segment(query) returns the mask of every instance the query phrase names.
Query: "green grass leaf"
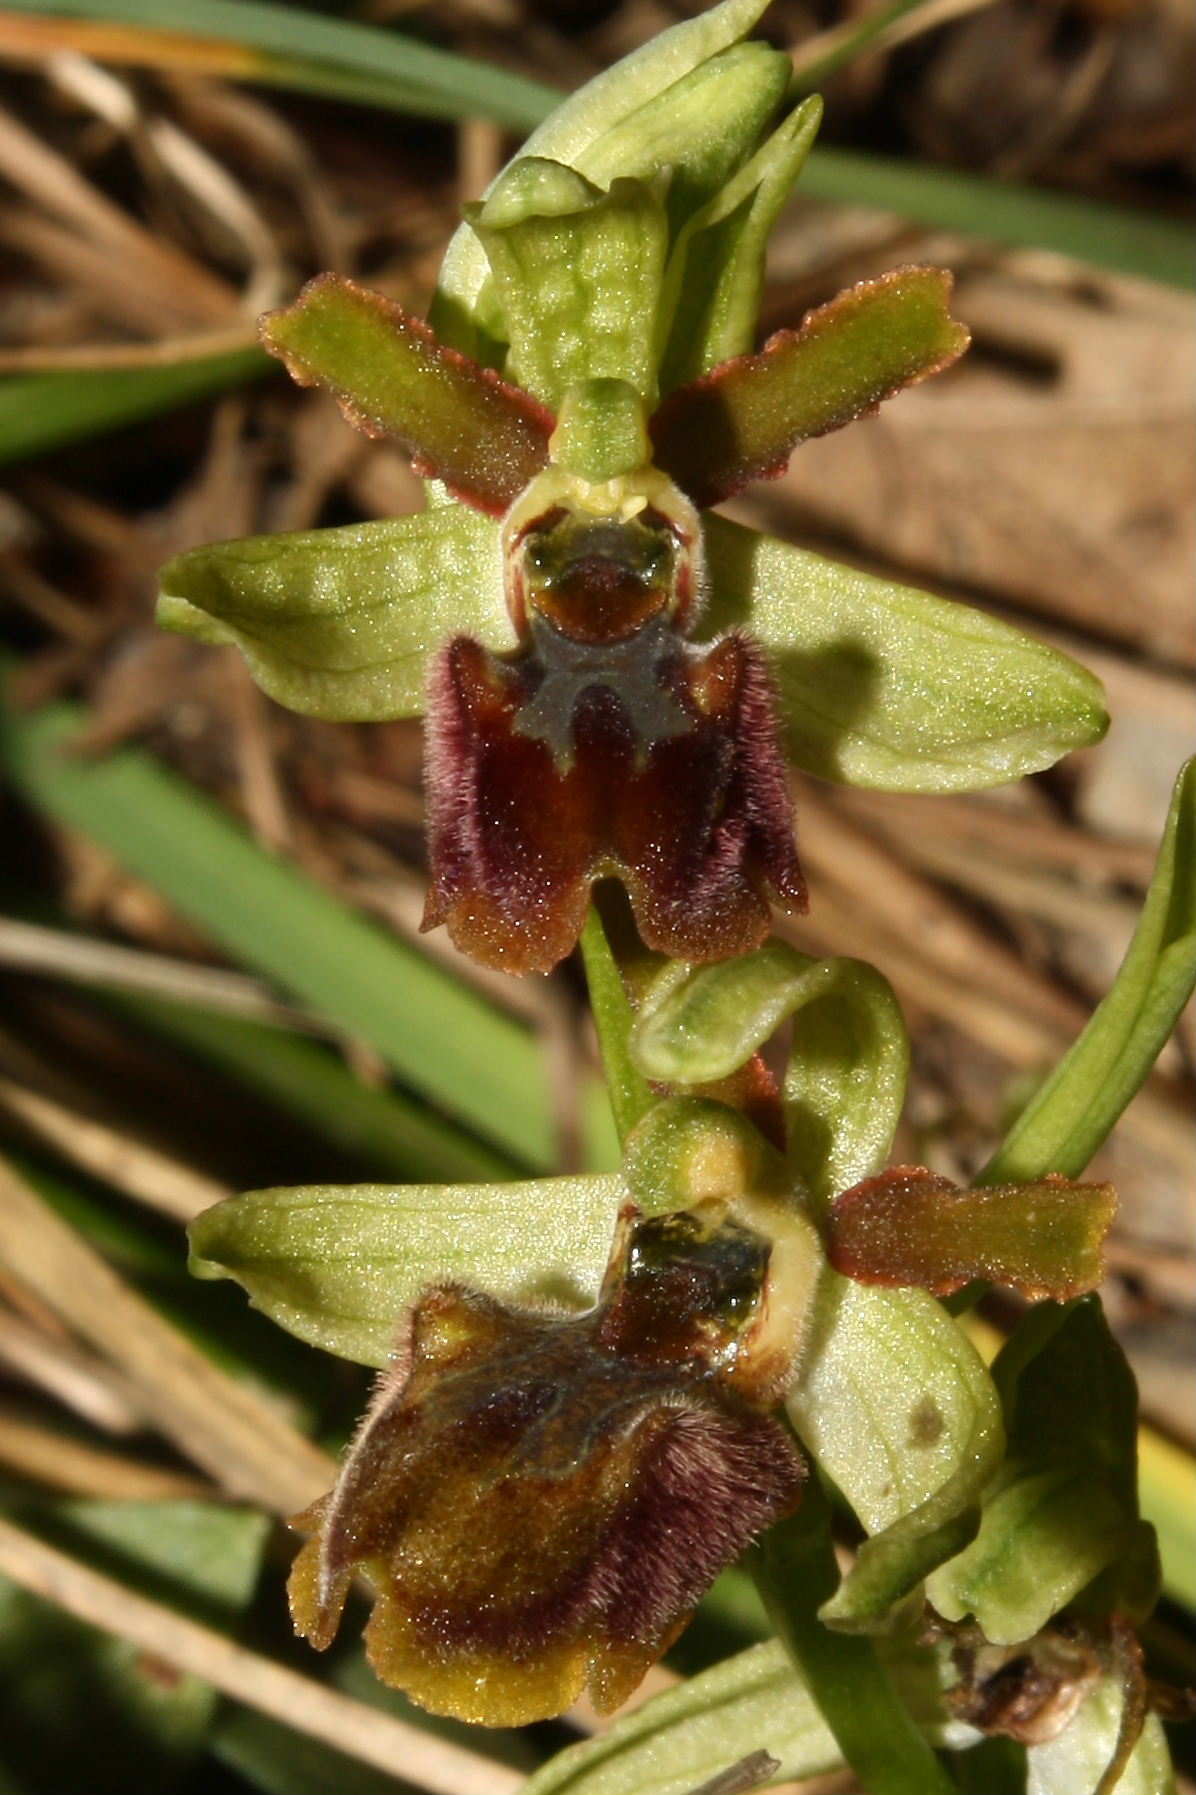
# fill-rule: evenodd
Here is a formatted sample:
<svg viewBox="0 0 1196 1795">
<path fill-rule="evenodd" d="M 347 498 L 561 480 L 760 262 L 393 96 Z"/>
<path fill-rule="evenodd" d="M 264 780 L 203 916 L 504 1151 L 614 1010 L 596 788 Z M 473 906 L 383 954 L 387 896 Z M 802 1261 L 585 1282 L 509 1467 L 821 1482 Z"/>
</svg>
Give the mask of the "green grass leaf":
<svg viewBox="0 0 1196 1795">
<path fill-rule="evenodd" d="M 0 380 L 0 464 L 15 461 L 132 424 L 256 379 L 271 371 L 269 359 L 255 347 L 179 362 L 159 367 L 120 369 L 88 369 L 72 372 L 13 375 Z"/>
<path fill-rule="evenodd" d="M 1194 283 L 1196 239 L 1189 224 L 1101 203 L 1079 196 L 1024 186 L 971 170 L 955 170 L 845 150 L 816 149 L 803 174 L 802 197 L 834 204 L 865 206 L 892 211 L 930 229 L 954 231 L 970 237 L 986 237 L 1012 246 L 1044 249 L 1119 272 L 1190 290 Z"/>
<path fill-rule="evenodd" d="M 123 1795 L 136 1788 L 166 1795 L 191 1788 L 197 1759 L 217 1712 L 217 1692 L 190 1676 L 175 1678 L 154 1674 L 137 1645 L 99 1632 L 0 1577 L 0 1723 L 6 1767 L 37 1795 Z M 251 1598 L 267 1526 L 262 1516 L 243 1509 L 190 1501 L 148 1503 L 20 1500 L 15 1505 L 24 1525 L 137 1590 L 210 1625 L 230 1630 Z"/>
<path fill-rule="evenodd" d="M 31 714 L 0 713 L 0 764 L 24 796 L 61 823 L 101 843 L 126 869 L 147 881 L 213 941 L 345 1030 L 371 1044 L 406 1084 L 495 1143 L 526 1169 L 547 1167 L 554 1157 L 553 1127 L 541 1054 L 530 1033 L 399 939 L 357 915 L 292 867 L 270 855 L 220 809 L 143 751 L 124 748 L 97 762 L 71 755 L 69 744 L 82 728 L 86 714 L 75 705 L 57 704 Z"/>
<path fill-rule="evenodd" d="M 530 130 L 552 108 L 559 96 L 540 82 L 427 45 L 407 35 L 295 7 L 255 0 L 95 0 L 5 0 L 11 10 L 47 15 L 105 20 L 223 41 L 253 52 L 231 70 L 245 79 L 441 118 L 488 117 L 515 130 Z"/>
<path fill-rule="evenodd" d="M 398 1179 L 436 1181 L 492 1180 L 516 1170 L 510 1158 L 488 1147 L 441 1112 L 397 1089 L 372 1088 L 354 1075 L 334 1048 L 273 1026 L 144 995 L 106 994 L 106 1001 L 139 1024 L 264 1097 L 339 1148 L 361 1160 L 363 1168 Z"/>
<path fill-rule="evenodd" d="M 1052 1171 L 1079 1177 L 1149 1073 L 1196 984 L 1196 762 L 1188 762 L 1177 780 L 1152 880 L 1135 934 L 1113 985 L 1076 1042 L 1025 1109 L 976 1182 L 989 1184 L 1026 1180 Z"/>
</svg>

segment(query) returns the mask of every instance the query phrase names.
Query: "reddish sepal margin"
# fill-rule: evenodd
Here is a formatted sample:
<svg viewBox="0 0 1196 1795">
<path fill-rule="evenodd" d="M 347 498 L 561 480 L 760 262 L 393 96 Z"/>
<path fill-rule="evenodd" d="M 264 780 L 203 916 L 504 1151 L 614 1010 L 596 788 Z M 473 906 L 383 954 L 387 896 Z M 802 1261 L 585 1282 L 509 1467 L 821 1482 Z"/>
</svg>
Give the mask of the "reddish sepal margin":
<svg viewBox="0 0 1196 1795">
<path fill-rule="evenodd" d="M 953 277 L 943 269 L 909 266 L 852 287 L 807 315 L 799 329 L 777 332 L 759 354 L 738 356 L 671 394 L 650 421 L 656 465 L 675 480 L 696 506 L 703 509 L 729 498 L 756 479 L 780 476 L 799 443 L 835 430 L 878 409 L 882 402 L 950 365 L 967 348 L 969 333 L 948 314 Z"/>
<path fill-rule="evenodd" d="M 457 499 L 492 516 L 501 516 L 547 462 L 553 415 L 531 395 L 503 381 L 498 374 L 440 342 L 429 325 L 379 293 L 334 274 L 322 274 L 308 283 L 293 306 L 265 314 L 259 328 L 264 348 L 282 361 L 299 385 L 319 385 L 331 392 L 347 419 L 371 437 L 390 437 L 411 459 L 418 473 L 442 480 Z"/>
</svg>

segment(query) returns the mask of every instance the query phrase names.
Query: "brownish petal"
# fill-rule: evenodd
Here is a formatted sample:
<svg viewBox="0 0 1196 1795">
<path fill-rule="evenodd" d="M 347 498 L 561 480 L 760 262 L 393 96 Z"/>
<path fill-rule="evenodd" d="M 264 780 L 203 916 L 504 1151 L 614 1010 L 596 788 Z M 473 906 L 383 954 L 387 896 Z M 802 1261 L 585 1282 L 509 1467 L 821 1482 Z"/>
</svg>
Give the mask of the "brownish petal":
<svg viewBox="0 0 1196 1795">
<path fill-rule="evenodd" d="M 1101 1248 L 1116 1211 L 1117 1199 L 1113 1186 L 1075 1183 L 1055 1174 L 1030 1183 L 963 1189 L 921 1167 L 896 1167 L 843 1193 L 833 1204 L 828 1223 L 827 1255 L 837 1270 L 861 1283 L 890 1287 L 917 1286 L 944 1297 L 977 1278 L 1010 1286 L 1033 1300 L 1063 1301 L 1097 1288 L 1105 1273 Z"/>
<path fill-rule="evenodd" d="M 457 498 L 499 517 L 548 461 L 548 441 L 555 423 L 550 412 L 530 395 L 502 381 L 498 375 L 438 341 L 430 327 L 381 294 L 335 274 L 321 274 L 308 283 L 293 306 L 264 315 L 260 337 L 266 350 L 280 358 L 299 385 L 321 385 L 332 393 L 348 420 L 371 436 L 393 438 L 422 475 L 441 478 Z"/>
<path fill-rule="evenodd" d="M 701 509 L 719 503 L 756 479 L 780 474 L 798 443 L 834 430 L 877 409 L 880 403 L 951 364 L 968 345 L 968 332 L 948 316 L 951 275 L 942 269 L 910 266 L 853 286 L 807 316 L 799 329 L 777 332 L 759 354 L 737 357 L 671 394 L 649 423 L 657 463 Z"/>
</svg>

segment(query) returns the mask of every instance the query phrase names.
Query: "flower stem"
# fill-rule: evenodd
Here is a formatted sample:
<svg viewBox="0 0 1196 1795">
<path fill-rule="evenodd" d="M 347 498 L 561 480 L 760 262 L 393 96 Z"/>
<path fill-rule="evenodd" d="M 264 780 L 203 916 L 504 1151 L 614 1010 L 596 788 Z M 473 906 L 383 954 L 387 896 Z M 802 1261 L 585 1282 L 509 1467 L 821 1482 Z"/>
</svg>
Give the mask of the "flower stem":
<svg viewBox="0 0 1196 1795">
<path fill-rule="evenodd" d="M 869 1638 L 829 1630 L 818 1618 L 818 1608 L 836 1589 L 840 1578 L 831 1537 L 829 1503 L 816 1474 L 811 1476 L 798 1512 L 772 1528 L 752 1555 L 753 1575 L 769 1616 L 850 1765 L 870 1795 L 956 1795 L 956 1787 L 900 1700 Z"/>
<path fill-rule="evenodd" d="M 634 1014 L 623 985 L 620 970 L 597 907 L 592 904 L 580 939 L 595 1026 L 606 1073 L 611 1106 L 620 1140 L 624 1141 L 655 1101 L 650 1085 L 632 1062 L 628 1047 L 628 1037 Z"/>
</svg>

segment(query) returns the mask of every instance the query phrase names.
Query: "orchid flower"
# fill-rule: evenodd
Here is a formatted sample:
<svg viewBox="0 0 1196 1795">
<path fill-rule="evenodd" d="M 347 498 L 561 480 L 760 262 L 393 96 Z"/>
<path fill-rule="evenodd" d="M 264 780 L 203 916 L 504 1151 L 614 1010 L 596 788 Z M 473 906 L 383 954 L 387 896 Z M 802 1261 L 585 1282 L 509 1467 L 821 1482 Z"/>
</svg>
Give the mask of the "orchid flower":
<svg viewBox="0 0 1196 1795">
<path fill-rule="evenodd" d="M 300 383 L 330 390 L 353 425 L 396 442 L 431 483 L 429 509 L 415 516 L 215 545 L 179 556 L 163 570 L 159 621 L 210 642 L 236 642 L 265 691 L 296 710 L 331 719 L 383 720 L 425 712 L 431 882 L 424 927 L 445 921 L 457 944 L 483 963 L 515 972 L 551 970 L 576 944 L 597 879 L 622 879 L 646 945 L 688 961 L 716 960 L 758 947 L 770 929 L 770 903 L 806 908 L 784 761 L 831 778 L 901 790 L 967 789 L 1015 777 L 1101 735 L 1105 724 L 1098 683 L 1066 658 L 977 612 L 852 572 L 703 511 L 783 469 L 798 444 L 852 421 L 957 359 L 968 333 L 948 316 L 949 274 L 904 267 L 846 291 L 754 350 L 766 238 L 811 148 L 821 107 L 810 99 L 767 129 L 784 96 L 786 59 L 762 45 L 736 42 L 761 7 L 729 0 L 687 32 L 569 100 L 498 178 L 451 244 L 429 323 L 339 274 L 318 275 L 292 306 L 263 319 L 262 340 Z"/>
</svg>

